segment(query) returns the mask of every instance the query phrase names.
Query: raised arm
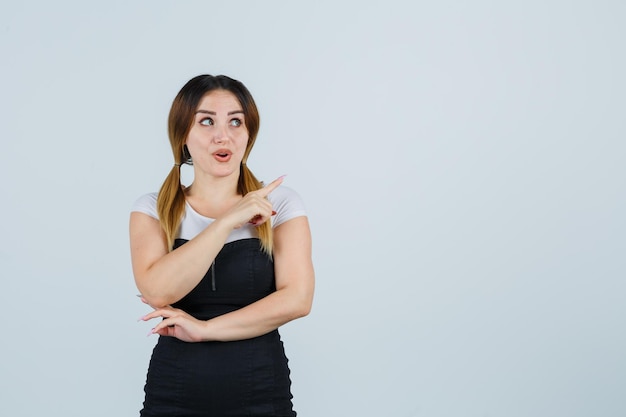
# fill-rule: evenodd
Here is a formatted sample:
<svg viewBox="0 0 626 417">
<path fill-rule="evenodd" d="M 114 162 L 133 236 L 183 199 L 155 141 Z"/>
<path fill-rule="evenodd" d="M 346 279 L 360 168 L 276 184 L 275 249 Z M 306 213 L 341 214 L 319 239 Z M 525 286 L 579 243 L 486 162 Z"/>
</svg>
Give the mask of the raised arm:
<svg viewBox="0 0 626 417">
<path fill-rule="evenodd" d="M 276 284 L 276 291 L 262 299 L 243 308 L 207 321 L 197 320 L 182 311 L 168 307 L 156 310 L 142 318 L 146 320 L 157 317 L 166 318 L 153 329 L 153 333 L 177 337 L 189 341 L 226 341 L 247 339 L 265 334 L 294 319 L 305 316 L 310 312 L 314 290 L 314 273 L 311 256 L 311 236 L 307 217 L 302 216 L 287 221 L 274 229 L 274 261 Z"/>
<path fill-rule="evenodd" d="M 143 213 L 131 212 L 130 227 L 131 258 L 136 285 L 145 300 L 152 306 L 156 308 L 167 306 L 179 300 L 191 291 L 200 281 L 223 246 L 231 231 L 254 218 L 255 223 L 262 223 L 270 218 L 272 211 L 271 203 L 265 198 L 268 194 L 281 184 L 283 179 L 279 178 L 262 189 L 247 194 L 223 216 L 215 220 L 204 230 L 184 245 L 170 252 L 167 247 L 165 236 L 158 221 Z"/>
<path fill-rule="evenodd" d="M 168 251 L 165 235 L 160 225 L 159 221 L 143 213 L 133 211 L 130 218 L 130 234 L 132 266 L 136 284 L 143 298 L 153 307 L 162 307 L 176 302 L 188 293 L 199 283 L 223 245 L 232 228 L 222 222 L 215 221 L 193 239 L 174 251 Z"/>
</svg>

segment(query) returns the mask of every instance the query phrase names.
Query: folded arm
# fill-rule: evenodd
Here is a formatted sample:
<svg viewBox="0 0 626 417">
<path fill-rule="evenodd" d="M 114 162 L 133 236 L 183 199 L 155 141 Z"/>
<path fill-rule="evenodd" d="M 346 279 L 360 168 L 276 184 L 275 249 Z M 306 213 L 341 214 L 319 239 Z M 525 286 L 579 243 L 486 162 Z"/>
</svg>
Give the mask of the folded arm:
<svg viewBox="0 0 626 417">
<path fill-rule="evenodd" d="M 220 217 L 214 221 L 195 237 L 174 251 L 168 251 L 165 235 L 158 220 L 139 212 L 131 212 L 130 225 L 130 235 L 132 266 L 137 287 L 147 303 L 156 308 L 167 306 L 179 300 L 191 291 L 202 279 L 233 229 L 253 220 L 255 224 L 261 224 L 270 219 L 272 212 L 271 203 L 266 199 L 267 195 L 282 183 L 282 177 L 259 190 L 247 193 L 241 200 Z"/>
<path fill-rule="evenodd" d="M 142 318 L 146 320 L 158 317 L 165 318 L 153 329 L 154 333 L 177 337 L 182 340 L 191 341 L 226 341 L 247 339 L 265 334 L 292 320 L 307 315 L 311 308 L 314 290 L 314 273 L 311 256 L 311 236 L 307 218 L 303 216 L 289 220 L 274 229 L 274 262 L 276 285 L 276 291 L 260 300 L 243 308 L 207 321 L 197 320 L 180 310 L 169 307 L 158 309 Z"/>
<path fill-rule="evenodd" d="M 154 307 L 162 307 L 173 303 L 179 300 L 192 290 L 200 281 L 221 249 L 232 228 L 216 220 L 212 223 L 196 237 L 174 251 L 168 251 L 165 235 L 158 220 L 139 212 L 132 212 L 130 220 L 130 235 L 132 264 L 136 285 L 146 302 Z"/>
</svg>

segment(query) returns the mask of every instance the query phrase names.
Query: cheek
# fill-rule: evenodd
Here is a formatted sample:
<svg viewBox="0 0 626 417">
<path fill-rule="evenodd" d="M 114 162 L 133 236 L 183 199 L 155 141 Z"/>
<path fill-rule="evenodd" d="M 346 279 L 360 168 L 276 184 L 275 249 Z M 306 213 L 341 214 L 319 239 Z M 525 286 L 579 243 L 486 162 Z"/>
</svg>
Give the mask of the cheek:
<svg viewBox="0 0 626 417">
<path fill-rule="evenodd" d="M 191 156 L 197 158 L 201 157 L 203 153 L 203 148 L 205 148 L 202 141 L 194 135 L 190 134 L 185 142 Z"/>
<path fill-rule="evenodd" d="M 242 150 L 242 152 L 245 151 L 246 148 L 248 144 L 248 135 L 242 135 L 242 136 L 236 139 L 237 147 L 237 148 Z"/>
<path fill-rule="evenodd" d="M 199 139 L 197 134 L 192 130 L 188 135 L 185 141 L 185 145 L 186 144 L 189 146 L 193 146 L 199 142 Z"/>
</svg>

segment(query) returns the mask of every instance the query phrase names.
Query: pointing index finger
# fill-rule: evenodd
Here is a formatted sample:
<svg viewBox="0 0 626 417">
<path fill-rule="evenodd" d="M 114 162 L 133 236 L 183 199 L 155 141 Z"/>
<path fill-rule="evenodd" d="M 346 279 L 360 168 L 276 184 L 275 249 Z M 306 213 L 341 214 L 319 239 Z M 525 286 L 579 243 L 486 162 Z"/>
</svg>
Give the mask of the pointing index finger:
<svg viewBox="0 0 626 417">
<path fill-rule="evenodd" d="M 282 175 L 282 176 L 278 178 L 266 186 L 259 190 L 259 194 L 263 197 L 267 197 L 267 195 L 268 195 L 279 186 L 280 186 L 284 179 L 286 175 Z"/>
</svg>

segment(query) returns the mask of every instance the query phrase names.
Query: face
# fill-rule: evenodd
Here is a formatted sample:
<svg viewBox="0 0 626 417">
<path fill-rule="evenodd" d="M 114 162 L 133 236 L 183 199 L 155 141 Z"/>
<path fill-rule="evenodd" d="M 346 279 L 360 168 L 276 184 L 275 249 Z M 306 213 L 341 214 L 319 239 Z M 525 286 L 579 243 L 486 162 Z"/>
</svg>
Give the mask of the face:
<svg viewBox="0 0 626 417">
<path fill-rule="evenodd" d="M 199 170 L 204 174 L 216 177 L 224 177 L 232 175 L 238 175 L 240 164 L 244 155 L 249 136 L 242 107 L 235 95 L 228 91 L 222 90 L 217 90 L 206 94 L 200 102 L 195 114 L 192 127 L 187 138 L 186 143 L 193 161 L 194 170 Z"/>
</svg>

